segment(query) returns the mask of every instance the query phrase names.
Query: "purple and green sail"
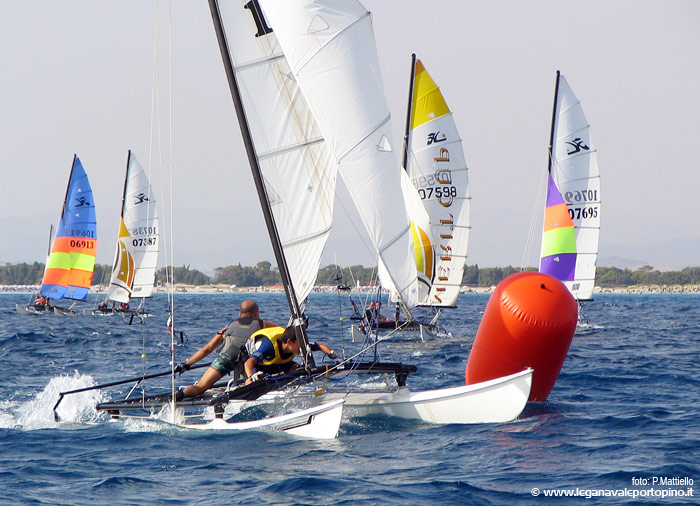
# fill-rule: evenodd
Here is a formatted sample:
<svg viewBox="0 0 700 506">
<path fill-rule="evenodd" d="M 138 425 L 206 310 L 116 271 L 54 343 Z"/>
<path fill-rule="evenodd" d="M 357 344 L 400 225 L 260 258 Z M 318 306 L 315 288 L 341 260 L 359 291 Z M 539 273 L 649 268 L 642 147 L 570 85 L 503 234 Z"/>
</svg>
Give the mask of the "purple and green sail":
<svg viewBox="0 0 700 506">
<path fill-rule="evenodd" d="M 550 173 L 549 179 L 545 212 L 540 263 L 539 271 L 553 276 L 562 281 L 573 281 L 575 276 L 576 259 L 577 255 L 576 248 L 576 241 L 574 225 L 566 205 Z"/>
</svg>

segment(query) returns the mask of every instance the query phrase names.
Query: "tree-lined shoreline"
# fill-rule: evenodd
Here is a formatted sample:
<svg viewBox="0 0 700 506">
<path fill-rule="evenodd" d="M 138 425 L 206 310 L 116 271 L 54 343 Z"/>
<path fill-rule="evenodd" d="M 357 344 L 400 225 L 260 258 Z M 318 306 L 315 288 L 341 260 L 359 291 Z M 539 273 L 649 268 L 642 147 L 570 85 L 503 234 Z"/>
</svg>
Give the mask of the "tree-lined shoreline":
<svg viewBox="0 0 700 506">
<path fill-rule="evenodd" d="M 242 287 L 271 286 L 281 283 L 278 270 L 267 261 L 262 261 L 253 266 L 235 265 L 215 268 L 213 277 L 187 265 L 170 269 L 162 268 L 157 272 L 156 282 L 162 284 L 169 284 L 171 275 L 175 284 L 200 286 L 211 285 L 222 285 Z M 643 285 L 675 286 L 700 285 L 700 267 L 687 267 L 678 271 L 658 271 L 649 265 L 635 269 L 611 267 L 598 267 L 596 274 L 596 286 L 603 288 L 616 288 Z M 341 285 L 356 286 L 366 286 L 376 281 L 376 268 L 359 265 L 348 267 L 329 265 L 319 270 L 317 284 L 329 286 Z M 39 262 L 29 263 L 7 264 L 0 267 L 0 285 L 37 285 L 41 283 L 45 265 Z M 511 274 L 522 270 L 511 266 L 481 268 L 477 265 L 467 265 L 462 280 L 462 286 L 484 288 L 494 286 Z M 112 266 L 104 265 L 96 265 L 92 285 L 103 285 L 109 283 Z M 524 270 L 537 270 L 532 267 Z"/>
</svg>

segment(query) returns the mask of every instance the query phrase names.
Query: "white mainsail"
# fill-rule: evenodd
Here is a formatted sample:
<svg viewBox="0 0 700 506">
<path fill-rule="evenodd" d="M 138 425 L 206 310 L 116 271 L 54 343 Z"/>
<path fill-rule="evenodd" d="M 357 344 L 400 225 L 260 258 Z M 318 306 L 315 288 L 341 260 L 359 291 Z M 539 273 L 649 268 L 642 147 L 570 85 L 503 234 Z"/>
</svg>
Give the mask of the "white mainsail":
<svg viewBox="0 0 700 506">
<path fill-rule="evenodd" d="M 562 280 L 577 300 L 591 300 L 593 295 L 599 238 L 601 197 L 600 192 L 600 177 L 597 160 L 597 152 L 593 144 L 590 132 L 590 127 L 580 103 L 563 75 L 557 72 L 557 85 L 552 123 L 550 171 L 551 177 L 568 209 L 575 231 L 575 252 L 560 253 L 554 245 L 548 244 L 543 235 L 543 248 L 540 271 L 549 273 Z"/>
<path fill-rule="evenodd" d="M 155 198 L 146 173 L 130 150 L 128 156 L 121 215 L 114 266 L 108 292 L 108 300 L 127 303 L 132 297 L 152 297 L 157 262 L 159 243 L 159 226 Z"/>
<path fill-rule="evenodd" d="M 331 229 L 337 169 L 335 162 L 301 93 L 272 29 L 260 10 L 257 1 L 238 0 L 218 3 L 219 12 L 252 139 L 295 292 L 298 300 L 303 301 L 313 288 L 320 266 L 321 256 Z"/>
<path fill-rule="evenodd" d="M 454 307 L 458 297 L 467 256 L 470 228 L 470 207 L 471 202 L 467 166 L 460 137 L 452 114 L 439 88 L 425 69 L 421 61 L 415 60 L 414 75 L 407 135 L 407 170 L 429 216 L 429 231 L 422 227 L 412 213 L 415 253 L 419 276 L 428 283 L 429 292 L 420 304 L 441 307 Z"/>
<path fill-rule="evenodd" d="M 266 18 L 273 28 L 300 88 L 338 164 L 339 171 L 377 252 L 380 280 L 385 287 L 397 292 L 408 307 L 418 304 L 418 287 L 409 223 L 400 189 L 400 168 L 388 139 L 392 136 L 390 115 L 384 94 L 370 13 L 356 0 L 259 0 Z"/>
</svg>

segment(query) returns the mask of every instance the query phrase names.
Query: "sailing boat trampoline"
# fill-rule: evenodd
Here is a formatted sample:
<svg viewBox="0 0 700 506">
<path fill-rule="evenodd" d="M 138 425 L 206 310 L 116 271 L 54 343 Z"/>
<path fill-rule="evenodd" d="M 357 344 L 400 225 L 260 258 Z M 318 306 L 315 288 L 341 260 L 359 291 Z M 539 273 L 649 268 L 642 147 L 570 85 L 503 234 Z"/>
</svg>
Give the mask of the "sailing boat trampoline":
<svg viewBox="0 0 700 506">
<path fill-rule="evenodd" d="M 49 254 L 39 294 L 34 304 L 25 306 L 16 305 L 17 313 L 22 314 L 41 314 L 50 313 L 64 315 L 80 314 L 73 310 L 75 302 L 68 308 L 56 306 L 52 301 L 64 299 L 75 301 L 85 301 L 88 295 L 94 271 L 97 244 L 96 217 L 92 191 L 87 175 L 78 157 L 74 155 L 65 198 L 60 218 Z"/>
</svg>

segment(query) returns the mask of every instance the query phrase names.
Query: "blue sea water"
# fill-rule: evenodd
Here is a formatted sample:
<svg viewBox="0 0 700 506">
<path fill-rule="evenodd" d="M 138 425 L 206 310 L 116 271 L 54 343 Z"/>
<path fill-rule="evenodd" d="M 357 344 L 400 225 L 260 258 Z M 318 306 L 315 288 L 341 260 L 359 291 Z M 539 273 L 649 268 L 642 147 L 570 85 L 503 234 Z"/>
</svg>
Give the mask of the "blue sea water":
<svg viewBox="0 0 700 506">
<path fill-rule="evenodd" d="M 170 338 L 165 328 L 167 297 L 158 294 L 148 305 L 157 314 L 142 325 L 127 325 L 118 317 L 17 316 L 13 305 L 27 302 L 27 295 L 0 295 L 0 504 L 43 505 L 204 505 L 239 504 L 272 505 L 434 505 L 585 504 L 691 504 L 700 496 L 700 295 L 625 295 L 603 294 L 584 306 L 592 331 L 575 337 L 557 382 L 546 404 L 531 405 L 512 423 L 438 426 L 387 417 L 344 418 L 338 438 L 330 441 L 305 440 L 273 432 L 203 433 L 145 422 L 111 423 L 92 406 L 109 395 L 107 390 L 66 397 L 59 409 L 63 422 L 55 423 L 52 411 L 58 392 L 169 369 Z M 419 365 L 419 372 L 408 378 L 413 390 L 463 385 L 465 364 L 489 295 L 462 294 L 457 309 L 445 312 L 443 322 L 454 336 L 424 343 L 381 343 L 381 358 Z M 240 302 L 250 294 L 181 294 L 175 295 L 175 325 L 186 334 L 185 344 L 176 346 L 177 361 L 188 357 L 234 316 Z M 310 336 L 350 353 L 357 349 L 338 315 L 349 316 L 348 296 L 313 294 L 307 311 L 311 316 Z M 288 312 L 283 294 L 255 294 L 264 318 L 284 324 Z M 579 497 L 553 499 L 544 495 L 549 491 L 578 491 Z M 180 381 L 195 381 L 200 371 L 192 371 Z M 687 496 L 662 497 L 682 490 Z"/>
</svg>

